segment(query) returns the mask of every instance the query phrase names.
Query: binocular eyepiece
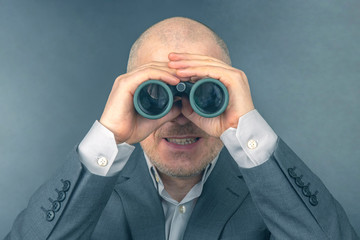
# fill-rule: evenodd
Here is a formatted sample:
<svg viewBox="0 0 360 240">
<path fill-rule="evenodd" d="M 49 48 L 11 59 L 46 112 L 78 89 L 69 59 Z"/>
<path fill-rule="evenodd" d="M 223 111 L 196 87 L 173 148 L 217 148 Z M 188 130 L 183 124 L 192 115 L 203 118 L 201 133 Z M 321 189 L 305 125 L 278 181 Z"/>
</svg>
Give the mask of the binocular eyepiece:
<svg viewBox="0 0 360 240">
<path fill-rule="evenodd" d="M 142 116 L 149 119 L 158 119 L 166 115 L 170 110 L 173 104 L 174 96 L 183 96 L 184 94 L 188 96 L 191 106 L 196 113 L 203 117 L 210 118 L 220 115 L 227 107 L 229 99 L 229 95 L 227 90 L 223 83 L 218 80 L 210 78 L 206 78 L 198 81 L 196 83 L 186 82 L 179 82 L 176 86 L 168 85 L 161 81 L 157 80 L 149 80 L 139 85 L 135 92 L 133 100 L 136 111 Z"/>
</svg>

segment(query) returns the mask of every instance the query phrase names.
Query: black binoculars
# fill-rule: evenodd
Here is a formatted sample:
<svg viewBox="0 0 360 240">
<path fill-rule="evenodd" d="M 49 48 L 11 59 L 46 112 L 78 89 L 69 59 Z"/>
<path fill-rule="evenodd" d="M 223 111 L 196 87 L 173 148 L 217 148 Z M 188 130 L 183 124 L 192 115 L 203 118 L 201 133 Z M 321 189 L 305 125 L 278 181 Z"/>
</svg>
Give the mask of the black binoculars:
<svg viewBox="0 0 360 240">
<path fill-rule="evenodd" d="M 202 79 L 194 83 L 188 82 L 181 82 L 174 86 L 166 84 L 159 80 L 149 80 L 139 85 L 135 92 L 133 100 L 136 111 L 142 116 L 149 119 L 158 119 L 166 115 L 170 110 L 173 104 L 174 96 L 179 96 L 183 98 L 184 94 L 188 96 L 191 106 L 196 113 L 203 117 L 210 118 L 220 115 L 227 107 L 229 100 L 229 95 L 226 86 L 218 80 L 210 78 Z"/>
</svg>

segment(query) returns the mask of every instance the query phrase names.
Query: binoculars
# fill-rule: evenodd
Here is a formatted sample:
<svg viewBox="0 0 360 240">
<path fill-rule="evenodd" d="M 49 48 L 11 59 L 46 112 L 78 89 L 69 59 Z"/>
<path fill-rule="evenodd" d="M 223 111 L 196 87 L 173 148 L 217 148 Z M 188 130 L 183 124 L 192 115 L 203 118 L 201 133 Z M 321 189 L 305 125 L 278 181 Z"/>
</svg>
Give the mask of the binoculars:
<svg viewBox="0 0 360 240">
<path fill-rule="evenodd" d="M 133 100 L 136 111 L 142 116 L 149 119 L 158 119 L 166 115 L 172 107 L 174 101 L 174 97 L 177 96 L 183 97 L 184 95 L 189 98 L 190 104 L 194 111 L 202 117 L 211 118 L 220 115 L 227 107 L 229 100 L 229 95 L 226 86 L 218 80 L 210 78 L 202 79 L 194 83 L 188 82 L 181 82 L 174 86 L 173 85 L 169 85 L 159 80 L 149 80 L 139 85 L 135 92 Z"/>
</svg>

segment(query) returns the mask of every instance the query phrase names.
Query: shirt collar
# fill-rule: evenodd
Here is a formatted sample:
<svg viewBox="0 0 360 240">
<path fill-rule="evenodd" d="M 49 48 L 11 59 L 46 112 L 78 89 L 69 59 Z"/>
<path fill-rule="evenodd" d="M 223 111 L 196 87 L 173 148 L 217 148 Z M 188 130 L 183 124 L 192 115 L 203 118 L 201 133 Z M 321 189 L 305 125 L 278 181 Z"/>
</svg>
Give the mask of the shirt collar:
<svg viewBox="0 0 360 240">
<path fill-rule="evenodd" d="M 155 187 L 158 191 L 159 195 L 169 202 L 171 202 L 175 201 L 169 195 L 164 188 L 164 186 L 160 176 L 157 170 L 148 157 L 144 151 L 144 154 L 148 168 L 151 177 Z M 201 181 L 194 186 L 193 188 L 195 188 L 199 190 L 194 193 L 191 191 L 188 193 L 192 192 L 191 196 L 192 194 L 196 195 L 196 197 L 200 196 L 201 192 L 202 192 L 203 186 L 214 168 L 218 159 L 219 155 L 219 153 L 206 167 L 202 177 Z"/>
</svg>

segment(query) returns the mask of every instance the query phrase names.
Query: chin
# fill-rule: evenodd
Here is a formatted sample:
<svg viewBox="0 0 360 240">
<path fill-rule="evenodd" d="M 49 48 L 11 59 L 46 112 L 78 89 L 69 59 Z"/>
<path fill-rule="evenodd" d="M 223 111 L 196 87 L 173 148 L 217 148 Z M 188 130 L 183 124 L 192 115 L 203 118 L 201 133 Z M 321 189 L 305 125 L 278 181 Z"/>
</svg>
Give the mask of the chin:
<svg viewBox="0 0 360 240">
<path fill-rule="evenodd" d="M 158 171 L 168 176 L 172 177 L 181 178 L 185 178 L 197 176 L 202 173 L 208 164 L 209 163 L 206 163 L 200 166 L 184 166 L 180 164 L 179 164 L 175 166 L 169 166 L 168 164 L 159 162 L 152 161 L 153 165 L 157 168 Z"/>
<path fill-rule="evenodd" d="M 140 144 L 152 163 L 157 169 L 157 170 L 166 175 L 174 177 L 189 177 L 201 174 L 207 166 L 220 152 L 223 146 L 221 141 L 217 142 L 209 142 L 204 139 L 199 139 L 195 142 L 190 144 L 184 145 L 175 144 L 167 141 L 165 138 L 155 142 L 153 139 L 146 139 Z"/>
<path fill-rule="evenodd" d="M 186 152 L 172 152 L 168 153 L 160 154 L 151 151 L 146 153 L 152 163 L 157 169 L 160 172 L 166 175 L 173 177 L 189 177 L 196 176 L 202 173 L 208 164 L 214 159 L 211 155 L 207 157 L 202 155 L 195 156 L 190 154 Z"/>
</svg>

